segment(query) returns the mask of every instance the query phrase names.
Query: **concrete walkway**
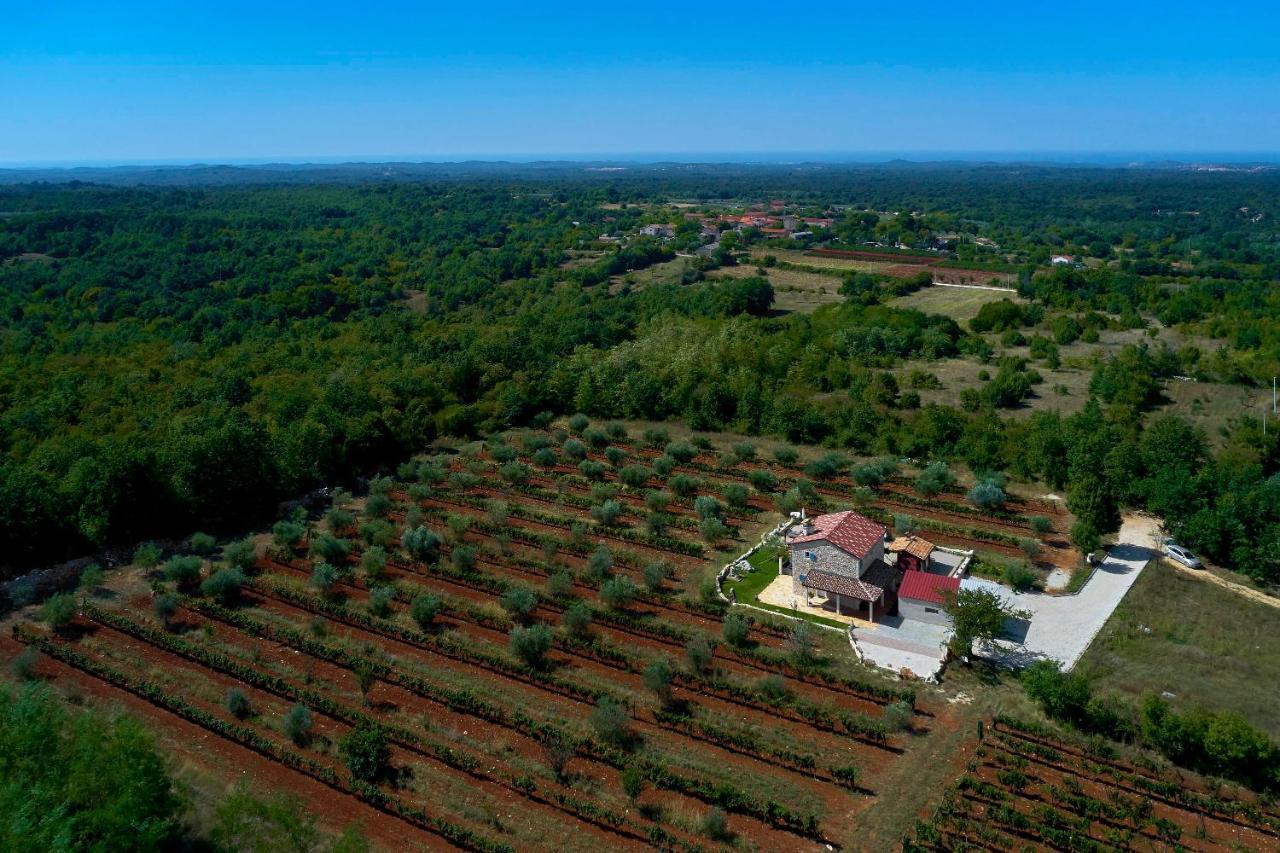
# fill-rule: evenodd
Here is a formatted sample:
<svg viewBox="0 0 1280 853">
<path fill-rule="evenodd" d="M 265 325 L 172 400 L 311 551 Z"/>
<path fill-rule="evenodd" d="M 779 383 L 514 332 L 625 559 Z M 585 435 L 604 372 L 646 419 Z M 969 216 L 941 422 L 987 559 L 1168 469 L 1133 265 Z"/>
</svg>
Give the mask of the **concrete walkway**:
<svg viewBox="0 0 1280 853">
<path fill-rule="evenodd" d="M 1117 543 L 1082 590 L 1076 595 L 1049 596 L 1042 593 L 1010 593 L 1008 597 L 1016 609 L 1029 611 L 1032 617 L 1025 635 L 1020 641 L 998 640 L 990 647 L 979 649 L 979 653 L 1015 667 L 1023 667 L 1036 660 L 1050 658 L 1059 661 L 1065 671 L 1073 668 L 1101 628 L 1133 584 L 1148 561 L 1157 554 L 1158 524 L 1153 518 L 1130 516 L 1124 519 Z"/>
</svg>

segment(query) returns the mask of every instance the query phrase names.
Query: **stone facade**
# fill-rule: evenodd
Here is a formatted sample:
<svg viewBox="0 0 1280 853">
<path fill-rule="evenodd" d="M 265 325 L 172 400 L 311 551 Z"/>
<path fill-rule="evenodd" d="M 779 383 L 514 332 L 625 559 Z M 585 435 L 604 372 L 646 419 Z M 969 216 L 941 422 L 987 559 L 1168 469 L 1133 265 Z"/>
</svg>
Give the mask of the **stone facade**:
<svg viewBox="0 0 1280 853">
<path fill-rule="evenodd" d="M 805 573 L 804 568 L 810 567 L 833 573 L 860 579 L 863 571 L 877 561 L 883 559 L 884 551 L 883 541 L 876 543 L 864 558 L 860 559 L 825 541 L 816 541 L 789 545 L 793 590 L 797 596 L 803 596 L 804 592 L 799 577 Z M 806 552 L 812 555 L 817 559 L 805 557 Z"/>
</svg>

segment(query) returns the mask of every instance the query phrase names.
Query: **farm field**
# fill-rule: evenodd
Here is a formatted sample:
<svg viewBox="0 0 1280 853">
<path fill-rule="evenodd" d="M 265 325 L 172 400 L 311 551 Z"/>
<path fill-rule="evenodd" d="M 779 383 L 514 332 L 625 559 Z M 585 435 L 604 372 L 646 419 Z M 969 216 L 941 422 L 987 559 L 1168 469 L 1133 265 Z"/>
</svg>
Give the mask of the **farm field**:
<svg viewBox="0 0 1280 853">
<path fill-rule="evenodd" d="M 984 740 L 968 744 L 973 753 L 960 777 L 942 796 L 942 804 L 928 819 L 920 821 L 904 846 L 908 850 L 1006 849 L 1040 849 L 1084 851 L 1127 849 L 1178 849 L 1202 851 L 1273 850 L 1280 841 L 1280 811 L 1239 788 L 1208 785 L 1186 774 L 1133 764 L 1117 759 L 1107 747 L 1096 748 L 1064 741 L 1038 726 L 1003 716 L 987 723 Z"/>
<path fill-rule="evenodd" d="M 983 305 L 1003 299 L 1007 299 L 1019 303 L 1025 302 L 1017 294 L 998 291 L 957 287 L 942 287 L 935 286 L 923 288 L 912 293 L 892 299 L 889 304 L 898 308 L 918 310 L 930 314 L 936 314 L 948 317 L 963 325 L 976 316 Z"/>
<path fill-rule="evenodd" d="M 774 310 L 784 312 L 810 313 L 823 305 L 841 303 L 845 298 L 838 293 L 842 282 L 838 276 L 789 269 L 765 268 L 765 276 L 773 287 L 775 293 Z M 714 273 L 712 278 L 736 277 L 760 276 L 759 267 L 740 265 L 721 268 Z"/>
<path fill-rule="evenodd" d="M 1231 591 L 1181 572 L 1158 560 L 1141 576 L 1080 662 L 1081 671 L 1092 678 L 1097 689 L 1135 698 L 1151 693 L 1171 692 L 1173 705 L 1235 711 L 1273 737 L 1280 737 L 1280 713 L 1267 686 L 1280 679 L 1280 651 L 1273 640 L 1280 631 L 1280 609 L 1247 599 Z"/>
<path fill-rule="evenodd" d="M 712 570 L 776 523 L 775 493 L 806 479 L 798 468 L 684 445 L 645 446 L 616 428 L 580 436 L 533 430 L 406 463 L 395 478 L 374 479 L 369 497 L 340 503 L 323 521 L 275 529 L 237 593 L 220 597 L 180 583 L 173 613 L 156 615 L 154 586 L 165 574 L 141 569 L 114 595 L 87 598 L 71 626 L 57 632 L 22 620 L 3 641 L 10 656 L 26 644 L 40 650 L 40 675 L 65 690 L 123 700 L 176 744 L 201 743 L 199 759 L 215 773 L 244 761 L 258 778 L 297 790 L 310 803 L 332 802 L 333 817 L 369 820 L 423 848 L 524 849 L 539 838 L 560 837 L 566 850 L 663 847 L 689 849 L 720 841 L 765 849 L 820 843 L 857 850 L 860 819 L 877 801 L 877 783 L 931 738 L 938 708 L 917 689 L 858 665 L 840 635 L 798 637 L 792 622 L 754 613 L 744 638 L 728 631 L 726 605 L 703 591 Z M 909 508 L 943 540 L 1013 551 L 1031 504 L 981 518 L 953 494 L 925 504 L 900 483 L 886 482 L 864 513 Z M 387 739 L 386 767 L 374 777 L 355 778 L 344 760 L 346 742 L 373 729 Z M 846 475 L 815 484 L 812 507 L 846 505 L 856 487 Z M 302 738 L 285 735 L 282 722 L 298 704 L 308 707 L 313 725 Z M 244 692 L 250 711 L 234 715 L 224 699 L 232 688 Z M 769 471 L 777 485 L 744 489 L 749 471 Z M 702 523 L 710 496 L 720 501 L 716 525 Z"/>
</svg>

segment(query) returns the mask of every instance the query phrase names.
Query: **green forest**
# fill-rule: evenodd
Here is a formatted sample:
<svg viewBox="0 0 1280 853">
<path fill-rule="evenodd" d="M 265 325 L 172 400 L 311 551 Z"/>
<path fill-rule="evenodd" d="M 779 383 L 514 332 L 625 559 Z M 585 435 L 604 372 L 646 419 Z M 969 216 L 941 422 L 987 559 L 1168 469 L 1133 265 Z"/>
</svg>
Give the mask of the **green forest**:
<svg viewBox="0 0 1280 853">
<path fill-rule="evenodd" d="M 1277 173 L 998 167 L 821 169 L 710 167 L 600 174 L 571 169 L 425 175 L 418 180 L 333 179 L 143 186 L 29 183 L 0 187 L 0 561 L 9 573 L 109 546 L 198 530 L 230 532 L 270 522 L 280 501 L 392 467 L 441 436 L 478 436 L 579 411 L 597 417 L 680 421 L 697 430 L 723 430 L 830 447 L 856 455 L 962 462 L 972 470 L 1065 489 L 1077 543 L 1089 548 L 1118 525 L 1120 508 L 1144 507 L 1167 519 L 1182 542 L 1266 584 L 1280 583 L 1280 425 L 1241 411 L 1221 435 L 1208 435 L 1163 409 L 1162 387 L 1176 376 L 1267 391 L 1280 366 L 1280 177 Z M 991 309 L 971 324 L 890 305 L 905 283 L 876 275 L 846 275 L 843 301 L 806 314 L 776 311 L 770 283 L 756 276 L 716 279 L 714 267 L 742 262 L 760 235 L 749 231 L 696 263 L 682 282 L 631 288 L 619 275 L 673 259 L 674 246 L 636 234 L 671 202 L 740 209 L 775 198 L 833 216 L 832 245 L 949 243 L 956 259 L 1014 270 L 1026 307 Z M 1059 347 L 1103 330 L 1158 326 L 1182 329 L 1212 346 L 1127 346 L 1094 364 L 1087 403 L 1074 413 L 1016 411 Z M 995 375 L 981 392 L 927 406 L 890 368 L 974 359 Z M 1031 360 L 1002 357 L 991 336 L 1030 339 Z M 1063 252 L 1089 263 L 1050 266 L 1047 259 Z"/>
</svg>

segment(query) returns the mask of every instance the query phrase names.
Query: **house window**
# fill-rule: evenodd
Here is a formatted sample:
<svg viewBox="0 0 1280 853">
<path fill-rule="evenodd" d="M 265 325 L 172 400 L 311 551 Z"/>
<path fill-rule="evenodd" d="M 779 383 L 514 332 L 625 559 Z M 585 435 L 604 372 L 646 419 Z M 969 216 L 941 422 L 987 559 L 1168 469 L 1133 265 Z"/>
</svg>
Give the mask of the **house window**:
<svg viewBox="0 0 1280 853">
<path fill-rule="evenodd" d="M 936 614 L 940 612 L 938 608 L 925 607 L 925 613 L 931 613 Z"/>
</svg>

